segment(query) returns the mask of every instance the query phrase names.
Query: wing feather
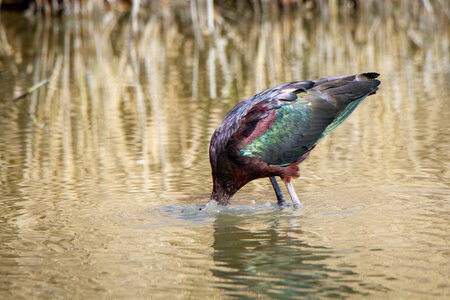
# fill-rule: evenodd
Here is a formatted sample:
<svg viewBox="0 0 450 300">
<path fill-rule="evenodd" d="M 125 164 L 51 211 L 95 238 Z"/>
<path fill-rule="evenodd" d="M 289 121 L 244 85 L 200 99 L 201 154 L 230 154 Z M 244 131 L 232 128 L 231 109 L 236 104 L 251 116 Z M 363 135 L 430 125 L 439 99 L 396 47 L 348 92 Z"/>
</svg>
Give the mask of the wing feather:
<svg viewBox="0 0 450 300">
<path fill-rule="evenodd" d="M 364 74 L 340 77 L 325 78 L 317 81 L 314 86 L 306 92 L 302 90 L 297 91 L 296 100 L 288 103 L 281 101 L 281 105 L 276 108 L 276 115 L 271 125 L 257 137 L 240 150 L 241 155 L 258 158 L 271 165 L 286 166 L 296 161 L 309 151 L 322 139 L 329 133 L 340 125 L 366 97 L 376 91 L 379 81 L 373 80 L 376 76 L 369 72 L 369 77 Z"/>
<path fill-rule="evenodd" d="M 256 157 L 269 164 L 274 165 L 286 166 L 296 161 L 309 151 L 323 138 L 342 123 L 367 96 L 375 93 L 380 82 L 374 78 L 378 77 L 378 73 L 363 73 L 358 75 L 326 77 L 315 81 L 291 82 L 264 91 L 240 102 L 229 112 L 222 123 L 212 135 L 210 147 L 210 158 L 213 169 L 217 166 L 217 160 L 226 150 L 230 157 L 241 155 L 251 157 Z"/>
</svg>

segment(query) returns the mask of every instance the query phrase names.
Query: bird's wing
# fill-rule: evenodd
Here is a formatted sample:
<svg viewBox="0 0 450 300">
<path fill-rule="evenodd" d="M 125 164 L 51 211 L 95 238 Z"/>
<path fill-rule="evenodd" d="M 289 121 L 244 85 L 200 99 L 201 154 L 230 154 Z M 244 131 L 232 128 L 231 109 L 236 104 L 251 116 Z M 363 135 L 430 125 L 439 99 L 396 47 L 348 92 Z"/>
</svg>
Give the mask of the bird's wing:
<svg viewBox="0 0 450 300">
<path fill-rule="evenodd" d="M 260 121 L 267 119 L 270 113 L 281 107 L 281 105 L 294 101 L 298 98 L 296 94 L 300 91 L 305 91 L 314 85 L 314 81 L 305 81 L 303 82 L 293 82 L 280 85 L 269 89 L 259 93 L 238 103 L 233 109 L 229 111 L 223 121 L 213 134 L 211 140 L 209 152 L 211 164 L 214 168 L 217 164 L 217 159 L 227 148 L 230 144 L 234 146 L 242 143 L 241 139 L 246 139 L 255 129 L 258 123 L 261 127 Z M 240 154 L 237 151 L 236 155 Z"/>
<path fill-rule="evenodd" d="M 244 156 L 255 157 L 271 165 L 286 166 L 296 161 L 309 151 L 327 134 L 333 130 L 345 120 L 356 107 L 368 95 L 375 92 L 380 81 L 359 75 L 342 77 L 326 78 L 317 81 L 311 89 L 300 89 L 290 93 L 288 97 L 282 97 L 274 96 L 258 103 L 251 108 L 245 118 L 246 122 L 242 132 L 248 133 L 241 138 L 240 154 Z"/>
<path fill-rule="evenodd" d="M 295 101 L 285 101 L 281 100 L 281 105 L 269 111 L 265 112 L 265 118 L 259 120 L 252 132 L 245 141 L 245 146 L 240 149 L 241 155 L 252 157 L 256 157 L 271 165 L 288 165 L 294 162 L 311 149 L 317 142 L 327 127 L 334 119 L 337 109 L 333 104 L 324 100 L 320 92 L 312 91 L 298 93 Z"/>
</svg>

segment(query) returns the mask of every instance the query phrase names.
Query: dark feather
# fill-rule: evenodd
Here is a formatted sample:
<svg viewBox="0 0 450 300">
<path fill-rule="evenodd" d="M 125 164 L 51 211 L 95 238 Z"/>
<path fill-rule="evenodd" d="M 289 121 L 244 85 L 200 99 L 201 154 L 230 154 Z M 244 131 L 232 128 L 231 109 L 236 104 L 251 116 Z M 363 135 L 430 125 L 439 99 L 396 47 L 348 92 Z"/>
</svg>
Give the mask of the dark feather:
<svg viewBox="0 0 450 300">
<path fill-rule="evenodd" d="M 258 157 L 270 164 L 286 165 L 293 162 L 311 149 L 322 138 L 341 123 L 353 110 L 357 106 L 348 108 L 349 104 L 358 100 L 362 101 L 366 96 L 375 93 L 380 82 L 375 79 L 380 74 L 374 73 L 363 73 L 358 75 L 326 77 L 315 81 L 292 82 L 280 85 L 257 94 L 238 103 L 227 115 L 212 137 L 210 147 L 210 161 L 214 169 L 217 165 L 217 158 L 225 149 L 230 141 L 234 141 L 235 147 L 240 147 L 243 155 Z M 235 141 L 252 135 L 252 134 L 269 114 L 274 109 L 277 113 L 276 119 L 272 127 L 261 133 L 266 136 L 266 141 L 262 142 L 260 146 L 254 147 L 259 140 L 251 140 L 253 145 L 240 144 Z M 255 149 L 250 151 L 251 146 Z"/>
<path fill-rule="evenodd" d="M 292 95 L 289 99 L 290 103 L 285 103 L 277 109 L 276 118 L 273 125 L 241 148 L 240 153 L 245 156 L 257 157 L 270 165 L 286 166 L 298 160 L 309 151 L 327 134 L 333 130 L 344 121 L 362 100 L 368 95 L 376 91 L 379 81 L 370 79 L 374 74 L 369 72 L 370 76 L 358 75 L 326 78 L 319 80 L 304 94 L 302 89 L 296 96 L 296 101 L 292 100 Z M 253 130 L 260 131 L 257 123 Z M 288 93 L 279 93 L 283 96 Z M 356 105 L 348 105 L 353 102 Z"/>
<path fill-rule="evenodd" d="M 244 133 L 244 135 L 249 136 L 255 128 L 258 121 L 262 119 L 267 115 L 263 113 L 273 109 L 277 109 L 281 107 L 282 98 L 290 98 L 290 94 L 309 89 L 314 85 L 314 81 L 301 81 L 297 82 L 292 82 L 284 84 L 268 89 L 238 103 L 226 116 L 223 121 L 213 134 L 210 145 L 210 162 L 213 169 L 217 167 L 217 157 L 221 155 L 224 151 L 231 138 L 238 134 Z M 260 102 L 266 102 L 262 106 Z"/>
</svg>

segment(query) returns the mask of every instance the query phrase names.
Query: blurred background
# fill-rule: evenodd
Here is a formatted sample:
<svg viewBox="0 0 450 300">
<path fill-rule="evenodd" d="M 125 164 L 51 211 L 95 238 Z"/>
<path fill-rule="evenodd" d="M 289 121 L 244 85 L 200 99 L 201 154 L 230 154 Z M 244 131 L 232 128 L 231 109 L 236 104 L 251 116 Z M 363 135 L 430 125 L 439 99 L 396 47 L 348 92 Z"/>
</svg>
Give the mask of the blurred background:
<svg viewBox="0 0 450 300">
<path fill-rule="evenodd" d="M 0 2 L 0 275 L 0 297 L 43 298 L 130 296 L 139 297 L 172 295 L 175 289 L 180 298 L 253 297 L 260 295 L 279 298 L 306 297 L 448 297 L 448 265 L 449 160 L 450 6 L 447 0 L 394 1 L 350 0 L 221 1 L 217 0 L 166 1 L 128 1 L 4 0 Z M 208 153 L 209 139 L 227 112 L 239 101 L 262 90 L 287 81 L 312 80 L 331 75 L 343 75 L 370 71 L 378 72 L 382 83 L 377 94 L 367 99 L 340 128 L 323 140 L 301 166 L 301 176 L 294 184 L 304 206 L 300 212 L 277 209 L 267 203 L 276 202 L 268 180 L 253 181 L 237 194 L 230 211 L 200 217 L 193 212 L 210 198 L 211 183 Z M 21 100 L 12 100 L 46 78 L 49 82 Z"/>
</svg>

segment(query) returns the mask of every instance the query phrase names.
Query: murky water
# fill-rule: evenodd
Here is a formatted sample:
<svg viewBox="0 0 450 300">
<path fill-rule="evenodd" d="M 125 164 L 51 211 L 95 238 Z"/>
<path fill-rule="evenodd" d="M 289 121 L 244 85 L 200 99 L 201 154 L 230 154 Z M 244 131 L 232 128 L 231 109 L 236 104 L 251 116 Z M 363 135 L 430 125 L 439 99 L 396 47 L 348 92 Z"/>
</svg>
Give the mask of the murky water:
<svg viewBox="0 0 450 300">
<path fill-rule="evenodd" d="M 20 13 L 2 12 L 0 32 L 0 298 L 186 298 L 348 298 L 450 298 L 449 265 L 449 127 L 450 45 L 448 16 L 435 11 L 415 16 L 396 12 L 333 16 L 289 11 L 244 17 L 217 9 L 212 35 L 206 21 L 199 17 L 193 26 L 191 9 L 179 10 L 164 9 L 139 16 L 135 31 L 129 15 L 111 11 L 90 17 L 27 17 Z M 211 187 L 208 146 L 211 134 L 232 105 L 258 91 L 283 82 L 355 73 L 374 70 L 382 74 L 380 92 L 368 98 L 340 128 L 321 142 L 301 167 L 301 178 L 293 182 L 304 206 L 299 210 L 279 209 L 268 179 L 252 182 L 236 195 L 228 209 L 210 206 L 198 213 L 198 206 L 207 203 Z M 10 100 L 47 77 L 50 83 L 17 104 Z"/>
</svg>

